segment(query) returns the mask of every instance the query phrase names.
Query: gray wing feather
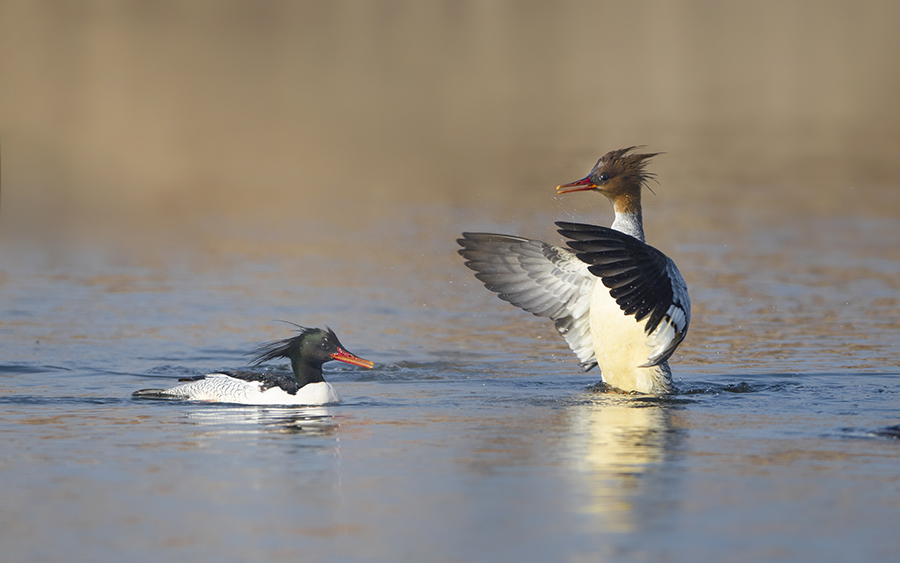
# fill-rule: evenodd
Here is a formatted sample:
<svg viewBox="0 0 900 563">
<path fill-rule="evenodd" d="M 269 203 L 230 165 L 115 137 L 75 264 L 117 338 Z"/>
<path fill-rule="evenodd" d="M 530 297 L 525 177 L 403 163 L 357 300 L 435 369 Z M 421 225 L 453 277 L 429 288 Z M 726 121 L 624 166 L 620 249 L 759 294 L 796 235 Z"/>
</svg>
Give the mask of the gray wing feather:
<svg viewBox="0 0 900 563">
<path fill-rule="evenodd" d="M 486 288 L 497 293 L 500 298 L 535 315 L 549 318 L 555 321 L 555 327 L 576 355 L 585 371 L 597 365 L 590 329 L 590 303 L 593 290 L 598 278 L 589 271 L 587 265 L 570 250 L 542 242 L 513 236 L 484 233 L 463 233 L 463 238 L 456 241 L 463 247 L 458 251 L 466 260 L 465 265 L 476 272 L 476 278 L 483 282 Z"/>
</svg>

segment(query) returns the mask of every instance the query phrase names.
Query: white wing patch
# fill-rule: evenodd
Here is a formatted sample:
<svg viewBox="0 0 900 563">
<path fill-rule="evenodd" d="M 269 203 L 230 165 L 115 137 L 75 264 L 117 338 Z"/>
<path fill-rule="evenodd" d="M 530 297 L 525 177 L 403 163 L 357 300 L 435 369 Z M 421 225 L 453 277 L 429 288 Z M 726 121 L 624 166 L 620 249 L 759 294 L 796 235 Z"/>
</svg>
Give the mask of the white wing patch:
<svg viewBox="0 0 900 563">
<path fill-rule="evenodd" d="M 673 302 L 669 307 L 656 330 L 649 336 L 647 344 L 650 349 L 648 362 L 640 367 L 650 367 L 661 363 L 669 358 L 686 335 L 690 320 L 690 301 L 686 284 L 677 267 L 672 260 L 667 258 L 666 271 L 671 281 L 673 290 Z"/>
</svg>

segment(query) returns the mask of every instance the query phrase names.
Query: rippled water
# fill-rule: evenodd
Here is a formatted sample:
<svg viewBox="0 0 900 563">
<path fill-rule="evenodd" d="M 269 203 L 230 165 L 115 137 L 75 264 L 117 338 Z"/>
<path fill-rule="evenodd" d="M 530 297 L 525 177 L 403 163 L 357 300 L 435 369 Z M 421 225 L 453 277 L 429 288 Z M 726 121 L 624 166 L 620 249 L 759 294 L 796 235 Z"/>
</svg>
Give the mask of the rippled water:
<svg viewBox="0 0 900 563">
<path fill-rule="evenodd" d="M 900 378 L 895 351 L 900 263 L 890 241 L 900 240 L 896 221 L 820 219 L 786 227 L 680 232 L 685 244 L 659 244 L 677 259 L 691 287 L 696 321 L 672 364 L 681 394 L 663 401 L 593 392 L 596 373 L 583 373 L 549 324 L 507 306 L 470 278 L 451 242 L 460 229 L 494 222 L 515 229 L 489 211 L 412 207 L 402 211 L 432 228 L 412 238 L 394 225 L 373 223 L 362 239 L 329 256 L 271 250 L 271 240 L 301 240 L 310 231 L 267 232 L 238 250 L 183 251 L 165 264 L 136 265 L 134 258 L 84 249 L 61 253 L 5 245 L 2 302 L 3 365 L 0 369 L 0 496 L 4 551 L 9 561 L 174 560 L 598 560 L 887 560 L 900 554 L 894 523 L 900 510 Z M 132 399 L 131 391 L 215 369 L 240 367 L 253 344 L 290 334 L 277 319 L 333 327 L 350 350 L 377 362 L 374 371 L 329 364 L 326 374 L 347 400 L 341 406 L 309 409 L 227 406 Z M 532 216 L 524 224 L 541 225 L 565 209 Z"/>
<path fill-rule="evenodd" d="M 275 1 L 0 1 L 0 556 L 3 562 L 186 561 L 518 561 L 827 562 L 900 560 L 900 187 L 900 82 L 896 77 L 900 4 L 891 0 L 759 2 Z M 599 393 L 550 324 L 501 302 L 464 268 L 454 240 L 463 231 L 495 231 L 559 242 L 554 220 L 611 223 L 610 205 L 595 193 L 556 197 L 554 186 L 580 178 L 605 151 L 640 143 L 661 154 L 649 165 L 657 180 L 643 198 L 646 239 L 675 260 L 689 285 L 694 312 L 689 334 L 670 362 L 680 394 L 664 400 Z M 291 325 L 331 326 L 350 350 L 377 363 L 373 371 L 328 363 L 325 374 L 346 399 L 339 407 L 288 409 L 133 399 L 131 392 L 214 370 L 241 368 L 254 345 L 291 335 Z"/>
</svg>

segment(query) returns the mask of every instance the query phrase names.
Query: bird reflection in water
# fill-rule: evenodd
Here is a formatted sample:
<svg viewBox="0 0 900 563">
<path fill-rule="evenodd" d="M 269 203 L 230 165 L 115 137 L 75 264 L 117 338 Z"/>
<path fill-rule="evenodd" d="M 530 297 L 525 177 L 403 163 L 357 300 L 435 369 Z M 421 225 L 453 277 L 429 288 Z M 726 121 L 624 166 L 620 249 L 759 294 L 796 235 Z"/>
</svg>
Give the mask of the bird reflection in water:
<svg viewBox="0 0 900 563">
<path fill-rule="evenodd" d="M 335 418 L 334 408 L 324 407 L 292 408 L 270 408 L 235 406 L 202 406 L 187 413 L 188 419 L 193 423 L 204 425 L 217 426 L 216 433 L 243 434 L 276 433 L 291 434 L 302 434 L 314 436 L 329 436 L 339 427 L 339 420 Z"/>
<path fill-rule="evenodd" d="M 640 522 L 635 509 L 637 501 L 663 486 L 661 475 L 655 471 L 666 458 L 673 445 L 675 435 L 671 423 L 671 400 L 650 398 L 613 397 L 606 395 L 567 410 L 569 430 L 564 441 L 565 457 L 571 470 L 569 474 L 575 489 L 574 496 L 578 511 L 600 517 L 599 523 L 606 532 L 634 532 Z M 655 501 L 661 500 L 654 495 Z"/>
</svg>

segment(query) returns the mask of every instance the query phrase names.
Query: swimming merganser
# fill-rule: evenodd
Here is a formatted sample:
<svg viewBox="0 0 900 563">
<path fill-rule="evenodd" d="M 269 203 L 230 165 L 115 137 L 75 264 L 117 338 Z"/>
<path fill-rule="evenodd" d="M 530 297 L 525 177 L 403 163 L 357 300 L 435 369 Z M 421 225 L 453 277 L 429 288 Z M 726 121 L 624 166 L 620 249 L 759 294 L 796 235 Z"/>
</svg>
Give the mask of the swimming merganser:
<svg viewBox="0 0 900 563">
<path fill-rule="evenodd" d="M 660 153 L 629 154 L 636 146 L 609 152 L 602 156 L 585 179 L 556 187 L 559 194 L 590 190 L 600 192 L 613 202 L 615 219 L 610 228 L 569 222 L 557 222 L 558 232 L 569 239 L 566 244 L 570 249 L 520 237 L 485 233 L 463 233 L 460 253 L 486 288 L 499 294 L 500 298 L 536 315 L 553 318 L 557 330 L 579 359 L 584 370 L 599 366 L 603 382 L 622 391 L 652 394 L 666 394 L 674 392 L 668 360 L 687 333 L 690 317 L 690 303 L 686 283 L 672 260 L 644 242 L 641 208 L 641 188 L 653 175 L 645 170 L 646 161 Z"/>
<path fill-rule="evenodd" d="M 249 364 L 256 365 L 277 358 L 287 358 L 291 360 L 293 377 L 278 373 L 263 373 L 244 371 L 225 371 L 179 380 L 186 382 L 169 389 L 148 389 L 136 391 L 132 396 L 155 398 L 170 398 L 257 405 L 318 405 L 340 403 L 341 397 L 337 390 L 323 378 L 322 365 L 328 361 L 335 360 L 371 369 L 374 364 L 345 350 L 332 329 L 325 329 L 300 327 L 299 334 L 293 338 L 262 344 L 251 352 L 254 356 Z"/>
</svg>

